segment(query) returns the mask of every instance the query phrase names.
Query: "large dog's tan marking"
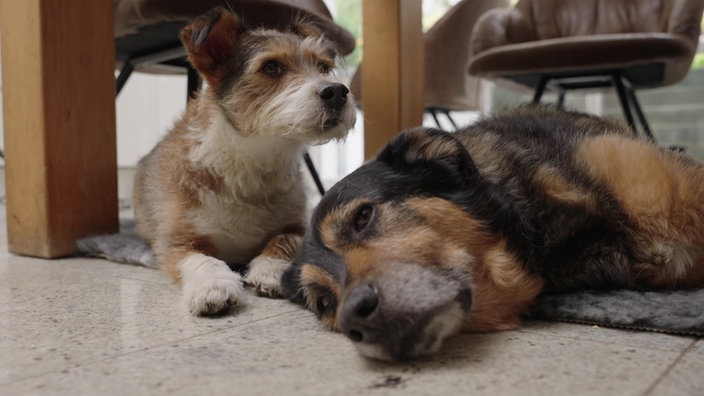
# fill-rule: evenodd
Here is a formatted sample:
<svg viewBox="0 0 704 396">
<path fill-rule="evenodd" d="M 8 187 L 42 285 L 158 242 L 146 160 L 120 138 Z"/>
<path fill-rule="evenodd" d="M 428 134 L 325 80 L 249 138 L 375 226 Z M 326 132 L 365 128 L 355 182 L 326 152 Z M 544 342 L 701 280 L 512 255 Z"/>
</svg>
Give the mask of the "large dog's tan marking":
<svg viewBox="0 0 704 396">
<path fill-rule="evenodd" d="M 435 159 L 443 157 L 449 157 L 458 156 L 460 152 L 465 149 L 458 146 L 456 141 L 447 139 L 428 139 L 423 130 L 416 130 L 408 133 L 409 140 L 412 140 L 412 144 L 410 145 L 405 153 L 405 159 L 410 163 L 416 160 L 422 160 Z"/>
<path fill-rule="evenodd" d="M 520 323 L 520 315 L 543 288 L 543 281 L 539 276 L 529 273 L 506 249 L 505 241 L 497 236 L 490 233 L 482 223 L 471 217 L 463 210 L 450 202 L 439 198 L 413 198 L 407 202 L 407 206 L 413 209 L 424 218 L 424 225 L 433 231 L 432 235 L 435 239 L 429 243 L 446 244 L 445 248 L 434 250 L 438 252 L 452 252 L 454 246 L 459 247 L 473 259 L 471 263 L 455 262 L 471 269 L 473 284 L 473 307 L 463 326 L 463 330 L 480 331 L 502 330 L 516 328 Z M 445 256 L 439 260 L 448 260 Z"/>
<path fill-rule="evenodd" d="M 303 288 L 307 306 L 315 313 L 317 314 L 325 326 L 332 330 L 338 330 L 335 312 L 336 307 L 340 297 L 340 285 L 332 277 L 332 276 L 317 266 L 310 264 L 303 264 L 300 275 L 302 288 Z"/>
<path fill-rule="evenodd" d="M 542 164 L 537 168 L 532 180 L 541 188 L 547 196 L 556 200 L 564 202 L 570 205 L 579 205 L 590 211 L 596 210 L 596 197 L 584 188 L 566 179 L 557 168 Z"/>
<path fill-rule="evenodd" d="M 528 273 L 516 259 L 506 249 L 505 242 L 501 241 L 485 252 L 473 267 L 473 277 L 475 286 L 472 310 L 463 327 L 463 331 L 484 331 L 507 330 L 517 328 L 521 324 L 520 316 L 543 288 L 544 282 L 539 276 Z"/>
<path fill-rule="evenodd" d="M 578 161 L 596 180 L 609 188 L 631 220 L 640 230 L 640 250 L 644 252 L 643 262 L 634 264 L 638 277 L 649 286 L 671 288 L 704 284 L 704 252 L 699 246 L 704 246 L 704 170 L 701 165 L 677 153 L 660 148 L 649 143 L 613 135 L 604 135 L 585 139 L 578 153 Z"/>
</svg>

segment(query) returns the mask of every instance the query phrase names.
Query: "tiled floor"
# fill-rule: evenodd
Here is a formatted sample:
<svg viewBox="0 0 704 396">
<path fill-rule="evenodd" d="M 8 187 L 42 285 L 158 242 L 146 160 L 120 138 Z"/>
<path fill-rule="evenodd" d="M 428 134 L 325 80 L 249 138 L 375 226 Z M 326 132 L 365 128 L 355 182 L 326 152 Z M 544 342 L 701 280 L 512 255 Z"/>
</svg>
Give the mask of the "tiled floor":
<svg viewBox="0 0 704 396">
<path fill-rule="evenodd" d="M 342 335 L 323 330 L 312 314 L 288 302 L 251 297 L 249 302 L 232 316 L 211 319 L 190 317 L 180 303 L 179 290 L 159 271 L 84 258 L 47 261 L 11 255 L 7 252 L 3 208 L 0 238 L 0 395 L 203 395 L 220 394 L 243 395 L 454 395 L 704 395 L 704 340 L 556 323 L 528 323 L 523 330 L 491 334 L 457 336 L 450 341 L 438 356 L 420 361 L 398 364 L 385 364 L 361 358 Z"/>
</svg>

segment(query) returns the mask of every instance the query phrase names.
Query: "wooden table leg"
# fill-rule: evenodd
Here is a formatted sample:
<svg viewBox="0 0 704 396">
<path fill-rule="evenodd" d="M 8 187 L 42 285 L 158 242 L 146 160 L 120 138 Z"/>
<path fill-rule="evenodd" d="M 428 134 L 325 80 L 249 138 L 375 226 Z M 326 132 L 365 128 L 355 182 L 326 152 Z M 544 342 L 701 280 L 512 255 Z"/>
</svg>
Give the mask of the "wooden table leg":
<svg viewBox="0 0 704 396">
<path fill-rule="evenodd" d="M 363 0 L 363 30 L 364 42 L 362 88 L 364 104 L 365 158 L 370 158 L 394 136 L 402 129 L 422 125 L 424 74 L 423 65 L 422 0 Z"/>
<path fill-rule="evenodd" d="M 0 34 L 2 54 L 3 101 L 5 142 L 8 243 L 11 253 L 48 258 L 72 255 L 76 238 L 86 235 L 118 231 L 118 223 L 115 116 L 114 43 L 112 2 L 100 0 L 0 0 Z"/>
</svg>

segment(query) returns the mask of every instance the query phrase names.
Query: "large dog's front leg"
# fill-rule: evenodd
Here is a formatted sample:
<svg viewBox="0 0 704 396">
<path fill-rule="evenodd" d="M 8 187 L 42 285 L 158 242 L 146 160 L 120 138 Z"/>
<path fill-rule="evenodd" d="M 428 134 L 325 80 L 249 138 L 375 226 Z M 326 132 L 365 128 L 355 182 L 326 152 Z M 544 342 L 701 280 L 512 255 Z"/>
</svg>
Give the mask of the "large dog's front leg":
<svg viewBox="0 0 704 396">
<path fill-rule="evenodd" d="M 190 312 L 195 315 L 211 315 L 225 313 L 242 300 L 244 289 L 241 276 L 237 273 L 232 271 L 225 262 L 196 250 L 188 249 L 176 249 L 167 254 L 163 260 L 166 269 L 182 286 L 184 302 Z"/>
<path fill-rule="evenodd" d="M 250 262 L 248 271 L 245 277 L 245 283 L 249 286 L 253 287 L 259 295 L 277 298 L 282 297 L 281 280 L 282 275 L 289 266 L 302 244 L 302 231 L 298 232 L 283 233 L 277 235 L 271 239 L 261 253 Z"/>
</svg>

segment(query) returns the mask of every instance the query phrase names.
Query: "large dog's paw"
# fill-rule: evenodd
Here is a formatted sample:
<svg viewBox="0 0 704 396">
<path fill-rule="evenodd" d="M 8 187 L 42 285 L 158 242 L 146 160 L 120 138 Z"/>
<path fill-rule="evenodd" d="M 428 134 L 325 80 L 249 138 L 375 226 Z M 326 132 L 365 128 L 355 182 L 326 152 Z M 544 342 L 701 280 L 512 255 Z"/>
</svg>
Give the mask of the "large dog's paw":
<svg viewBox="0 0 704 396">
<path fill-rule="evenodd" d="M 212 315 L 224 313 L 239 303 L 242 299 L 244 289 L 241 276 L 230 269 L 223 261 L 200 254 L 195 254 L 183 260 L 180 265 L 181 269 L 183 288 L 183 297 L 189 311 L 195 315 Z"/>
<path fill-rule="evenodd" d="M 254 258 L 249 264 L 249 268 L 244 280 L 247 285 L 253 287 L 258 295 L 278 298 L 282 297 L 281 279 L 285 270 L 289 267 L 290 263 L 288 260 L 278 259 L 261 255 Z"/>
</svg>

